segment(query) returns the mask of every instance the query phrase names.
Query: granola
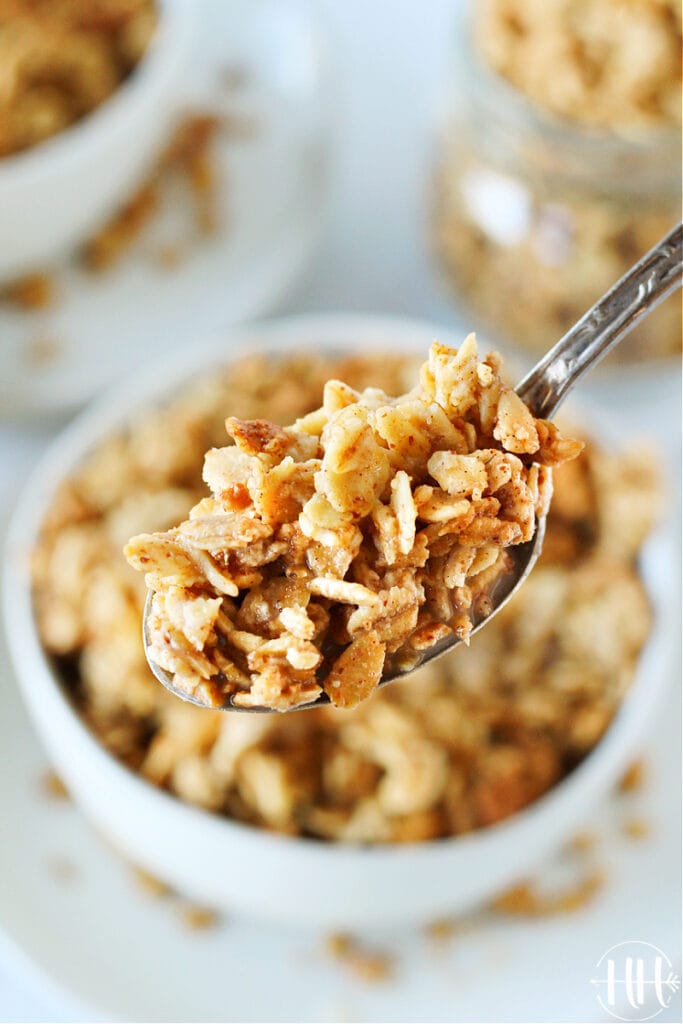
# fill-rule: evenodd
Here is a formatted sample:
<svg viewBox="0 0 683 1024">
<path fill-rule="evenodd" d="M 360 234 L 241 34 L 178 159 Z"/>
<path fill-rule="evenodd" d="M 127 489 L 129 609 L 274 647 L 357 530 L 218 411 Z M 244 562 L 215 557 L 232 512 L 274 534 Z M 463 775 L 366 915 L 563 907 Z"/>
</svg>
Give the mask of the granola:
<svg viewBox="0 0 683 1024">
<path fill-rule="evenodd" d="M 590 905 L 603 890 L 605 883 L 605 876 L 600 870 L 594 869 L 587 873 L 576 883 L 565 890 L 548 894 L 540 892 L 530 883 L 520 883 L 497 897 L 491 904 L 491 909 L 507 915 L 532 918 L 552 916 L 577 912 Z"/>
<path fill-rule="evenodd" d="M 90 0 L 86 3 L 75 3 L 70 0 L 3 0 L 0 15 L 0 158 L 31 147 L 62 131 L 103 103 L 135 68 L 144 55 L 156 28 L 157 13 L 155 0 Z"/>
<path fill-rule="evenodd" d="M 618 793 L 633 793 L 639 791 L 643 786 L 647 775 L 645 763 L 643 759 L 636 759 L 629 765 L 619 781 L 618 788 Z"/>
<path fill-rule="evenodd" d="M 542 354 L 576 322 L 588 308 L 661 239 L 680 218 L 681 6 L 678 0 L 481 0 L 471 6 L 471 30 L 466 35 L 467 58 L 459 70 L 458 101 L 446 129 L 436 171 L 433 204 L 433 247 L 447 284 L 490 336 Z M 637 326 L 610 359 L 624 361 L 681 354 L 680 302 L 670 297 L 646 323 Z"/>
<path fill-rule="evenodd" d="M 353 708 L 373 693 L 387 666 L 419 663 L 419 653 L 450 637 L 466 640 L 475 624 L 489 613 L 496 585 L 514 566 L 508 549 L 531 541 L 551 498 L 550 467 L 578 456 L 583 443 L 562 437 L 553 423 L 535 418 L 516 393 L 502 381 L 496 354 L 480 362 L 473 333 L 455 350 L 433 342 L 415 389 L 394 399 L 375 386 L 359 392 L 337 379 L 326 382 L 321 407 L 284 428 L 262 419 L 227 418 L 225 426 L 233 444 L 206 453 L 203 476 L 212 493 L 192 508 L 188 518 L 169 532 L 137 535 L 124 548 L 129 564 L 143 573 L 152 596 L 147 628 L 150 659 L 173 675 L 175 687 L 209 706 L 265 707 L 285 711 L 325 695 L 336 707 Z"/>
<path fill-rule="evenodd" d="M 190 385 L 163 408 L 145 410 L 124 430 L 101 441 L 57 491 L 48 510 L 33 561 L 35 611 L 43 643 L 86 725 L 106 749 L 146 780 L 186 802 L 255 827 L 324 840 L 377 843 L 430 840 L 465 833 L 507 817 L 547 791 L 576 766 L 600 740 L 628 690 L 638 655 L 650 629 L 650 610 L 635 562 L 657 510 L 658 492 L 652 449 L 630 447 L 623 455 L 609 454 L 592 443 L 577 460 L 556 469 L 543 555 L 523 589 L 467 649 L 462 647 L 402 682 L 382 690 L 350 716 L 329 706 L 302 715 L 237 715 L 201 710 L 174 698 L 156 683 L 146 662 L 139 632 L 145 589 L 142 577 L 125 564 L 120 547 L 133 532 L 165 530 L 202 497 L 201 458 L 209 447 L 223 443 L 225 408 L 244 419 L 267 416 L 284 424 L 313 411 L 325 381 L 336 376 L 359 390 L 371 384 L 394 394 L 407 388 L 416 368 L 409 358 L 385 354 L 341 359 L 305 356 L 276 361 L 254 356 Z M 591 632 L 583 643 L 574 642 L 588 620 Z"/>
<path fill-rule="evenodd" d="M 488 63 L 527 97 L 560 117 L 594 127 L 633 131 L 634 126 L 681 126 L 681 4 L 676 0 L 482 0 L 476 5 L 475 28 L 477 45 Z"/>
<path fill-rule="evenodd" d="M 379 983 L 388 981 L 393 977 L 395 966 L 394 957 L 386 951 L 367 948 L 353 936 L 345 933 L 334 933 L 328 936 L 325 944 L 328 955 L 345 967 L 359 980 L 369 983 Z"/>
<path fill-rule="evenodd" d="M 651 828 L 647 821 L 641 818 L 633 818 L 623 821 L 621 830 L 623 835 L 627 838 L 632 840 L 639 841 L 648 838 L 651 833 Z"/>
<path fill-rule="evenodd" d="M 168 143 L 148 175 L 123 204 L 84 244 L 78 254 L 78 265 L 89 274 L 104 274 L 116 267 L 136 246 L 157 265 L 166 270 L 174 270 L 190 255 L 197 242 L 217 233 L 221 224 L 218 210 L 221 186 L 216 146 L 220 136 L 227 137 L 244 131 L 235 117 L 198 110 L 186 112 L 177 124 Z M 0 300 L 26 312 L 32 312 L 52 307 L 59 301 L 62 281 L 60 272 L 54 269 L 49 272 L 41 271 L 31 273 L 10 283 L 0 290 Z M 147 254 L 140 243 L 145 241 L 150 226 L 172 202 L 182 225 L 176 240 L 162 245 L 150 244 Z M 29 361 L 38 362 L 37 354 L 28 353 Z"/>
</svg>

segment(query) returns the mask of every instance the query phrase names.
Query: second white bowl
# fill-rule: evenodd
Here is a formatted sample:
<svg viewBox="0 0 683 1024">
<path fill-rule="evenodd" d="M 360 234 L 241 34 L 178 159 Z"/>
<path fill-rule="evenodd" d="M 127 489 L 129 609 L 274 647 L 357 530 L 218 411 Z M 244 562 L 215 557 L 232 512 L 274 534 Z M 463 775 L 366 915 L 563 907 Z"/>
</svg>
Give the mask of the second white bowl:
<svg viewBox="0 0 683 1024">
<path fill-rule="evenodd" d="M 132 75 L 97 109 L 56 136 L 26 151 L 0 158 L 0 284 L 53 261 L 83 242 L 133 191 L 167 139 L 179 98 L 179 86 L 188 67 L 196 15 L 195 0 L 159 0 L 159 23 L 149 49 Z"/>
</svg>

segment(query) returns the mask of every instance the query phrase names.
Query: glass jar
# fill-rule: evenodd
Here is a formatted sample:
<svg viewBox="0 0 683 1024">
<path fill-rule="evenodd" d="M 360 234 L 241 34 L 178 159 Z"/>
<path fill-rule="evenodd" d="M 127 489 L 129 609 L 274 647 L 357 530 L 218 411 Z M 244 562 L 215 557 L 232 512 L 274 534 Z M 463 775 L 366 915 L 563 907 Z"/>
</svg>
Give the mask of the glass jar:
<svg viewBox="0 0 683 1024">
<path fill-rule="evenodd" d="M 474 324 L 500 343 L 510 342 L 539 353 L 558 340 L 586 309 L 681 218 L 680 137 L 675 129 L 650 130 L 647 135 L 632 136 L 587 128 L 552 116 L 495 73 L 476 52 L 468 26 L 460 32 L 461 45 L 456 70 L 456 101 L 446 123 L 437 165 L 433 211 L 433 244 L 448 286 L 467 309 Z M 675 293 L 625 340 L 615 354 L 621 360 L 661 357 L 681 352 L 680 299 Z"/>
</svg>

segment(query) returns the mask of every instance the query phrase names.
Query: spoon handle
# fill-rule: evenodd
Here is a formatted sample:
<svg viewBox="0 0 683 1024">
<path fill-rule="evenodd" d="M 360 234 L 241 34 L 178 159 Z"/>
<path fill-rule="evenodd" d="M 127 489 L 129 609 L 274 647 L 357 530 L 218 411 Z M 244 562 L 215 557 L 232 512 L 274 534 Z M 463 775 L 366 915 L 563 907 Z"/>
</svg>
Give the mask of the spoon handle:
<svg viewBox="0 0 683 1024">
<path fill-rule="evenodd" d="M 517 386 L 516 391 L 538 418 L 550 418 L 576 383 L 603 358 L 646 316 L 681 283 L 681 273 L 683 269 L 683 224 L 679 224 L 614 285 L 564 336 L 537 364 Z"/>
</svg>

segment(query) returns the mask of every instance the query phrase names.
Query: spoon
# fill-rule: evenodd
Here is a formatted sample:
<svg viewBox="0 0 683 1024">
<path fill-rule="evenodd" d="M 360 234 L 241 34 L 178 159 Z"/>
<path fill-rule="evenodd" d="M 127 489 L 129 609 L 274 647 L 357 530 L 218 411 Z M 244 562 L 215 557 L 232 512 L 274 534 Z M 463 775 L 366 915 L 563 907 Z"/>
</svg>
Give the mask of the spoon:
<svg viewBox="0 0 683 1024">
<path fill-rule="evenodd" d="M 624 337 L 682 282 L 683 260 L 683 224 L 679 224 L 649 252 L 604 295 L 584 315 L 520 382 L 515 389 L 536 418 L 550 419 L 578 381 L 612 350 Z M 545 517 L 538 519 L 533 540 L 510 549 L 515 561 L 513 572 L 495 591 L 493 609 L 472 628 L 470 636 L 479 631 L 510 599 L 526 581 L 541 552 L 546 526 Z M 426 650 L 408 665 L 390 660 L 378 685 L 382 686 L 404 676 L 456 647 L 462 641 L 451 635 Z M 147 625 L 153 595 L 149 590 L 143 616 L 143 640 L 148 663 L 157 680 L 177 697 L 203 708 L 209 705 L 174 686 L 173 675 L 151 660 Z M 241 707 L 234 704 L 230 695 L 223 706 L 214 710 L 268 712 L 274 709 L 263 707 Z M 295 711 L 330 703 L 324 691 L 315 701 L 289 709 Z"/>
</svg>

